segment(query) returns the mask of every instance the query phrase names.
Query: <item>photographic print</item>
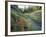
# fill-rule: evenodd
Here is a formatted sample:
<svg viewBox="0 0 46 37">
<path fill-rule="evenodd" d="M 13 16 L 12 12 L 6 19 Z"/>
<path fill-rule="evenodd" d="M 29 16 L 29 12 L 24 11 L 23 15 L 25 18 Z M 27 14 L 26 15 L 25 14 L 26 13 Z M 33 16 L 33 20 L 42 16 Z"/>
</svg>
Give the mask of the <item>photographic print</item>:
<svg viewBox="0 0 46 37">
<path fill-rule="evenodd" d="M 42 7 L 41 6 L 37 6 L 27 5 L 11 5 L 11 30 L 12 32 L 17 31 L 34 31 L 41 30 L 42 24 L 42 15 L 41 17 L 42 13 Z"/>
<path fill-rule="evenodd" d="M 27 34 L 31 34 L 44 33 L 44 2 L 43 4 L 41 3 L 33 3 L 29 2 L 31 3 L 25 2 L 6 2 L 9 4 L 7 5 L 8 11 L 8 15 L 7 13 L 8 19 L 8 26 L 7 24 L 8 28 L 7 26 L 8 30 L 7 32 L 9 33 L 6 35 L 16 35 Z"/>
</svg>

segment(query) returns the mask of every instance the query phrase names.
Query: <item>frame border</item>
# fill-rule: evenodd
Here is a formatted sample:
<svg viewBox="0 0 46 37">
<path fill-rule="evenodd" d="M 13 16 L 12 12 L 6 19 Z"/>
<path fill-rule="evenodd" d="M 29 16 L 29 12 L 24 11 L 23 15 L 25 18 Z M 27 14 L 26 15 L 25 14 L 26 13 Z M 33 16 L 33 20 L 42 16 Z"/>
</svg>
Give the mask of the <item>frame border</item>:
<svg viewBox="0 0 46 37">
<path fill-rule="evenodd" d="M 30 35 L 38 35 L 45 34 L 45 3 L 39 2 L 33 2 L 21 1 L 5 1 L 5 36 L 19 36 Z M 44 33 L 40 33 L 30 34 L 25 34 L 13 35 L 8 35 L 8 2 L 14 2 L 25 3 L 35 3 L 40 4 L 44 4 Z"/>
</svg>

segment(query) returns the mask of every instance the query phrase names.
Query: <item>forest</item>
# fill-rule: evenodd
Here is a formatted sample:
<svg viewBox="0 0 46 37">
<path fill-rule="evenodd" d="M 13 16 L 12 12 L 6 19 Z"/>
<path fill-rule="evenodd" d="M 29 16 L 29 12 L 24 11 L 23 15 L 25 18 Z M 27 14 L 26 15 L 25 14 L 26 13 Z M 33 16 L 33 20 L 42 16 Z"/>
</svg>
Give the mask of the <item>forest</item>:
<svg viewBox="0 0 46 37">
<path fill-rule="evenodd" d="M 37 6 L 25 5 L 11 5 L 11 32 L 15 32 L 24 31 L 37 31 L 41 30 L 42 26 L 42 6 Z"/>
</svg>

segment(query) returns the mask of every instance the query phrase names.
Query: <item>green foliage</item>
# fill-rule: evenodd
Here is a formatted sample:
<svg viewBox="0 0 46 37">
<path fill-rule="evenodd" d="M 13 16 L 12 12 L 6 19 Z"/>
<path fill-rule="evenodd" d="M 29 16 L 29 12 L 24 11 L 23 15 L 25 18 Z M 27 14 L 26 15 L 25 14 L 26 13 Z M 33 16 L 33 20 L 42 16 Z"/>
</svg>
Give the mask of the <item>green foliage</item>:
<svg viewBox="0 0 46 37">
<path fill-rule="evenodd" d="M 40 6 L 34 6 L 30 7 L 30 5 L 28 8 L 24 8 L 24 11 L 16 5 L 14 5 L 16 6 L 12 5 L 11 10 L 11 18 L 12 16 L 11 23 L 12 21 L 11 25 L 12 23 L 11 27 L 11 31 L 14 31 L 12 32 L 16 31 L 16 21 L 21 17 L 22 17 L 26 20 L 26 24 L 28 28 L 29 26 L 29 30 L 32 31 L 32 21 L 30 21 L 31 19 L 28 17 L 31 16 L 33 21 L 38 22 L 36 23 L 41 23 L 42 19 L 41 21 L 42 17 L 41 15 L 42 11 L 41 13 L 42 7 Z"/>
</svg>

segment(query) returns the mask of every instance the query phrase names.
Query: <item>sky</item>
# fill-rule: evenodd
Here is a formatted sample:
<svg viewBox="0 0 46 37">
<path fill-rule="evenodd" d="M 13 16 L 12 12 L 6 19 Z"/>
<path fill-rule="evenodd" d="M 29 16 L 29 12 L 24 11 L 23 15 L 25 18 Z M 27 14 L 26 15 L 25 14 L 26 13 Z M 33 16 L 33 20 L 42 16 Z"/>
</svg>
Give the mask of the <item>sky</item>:
<svg viewBox="0 0 46 37">
<path fill-rule="evenodd" d="M 24 8 L 28 8 L 30 6 L 28 5 L 18 5 L 18 7 L 24 9 Z M 30 7 L 32 7 L 31 5 Z"/>
</svg>

